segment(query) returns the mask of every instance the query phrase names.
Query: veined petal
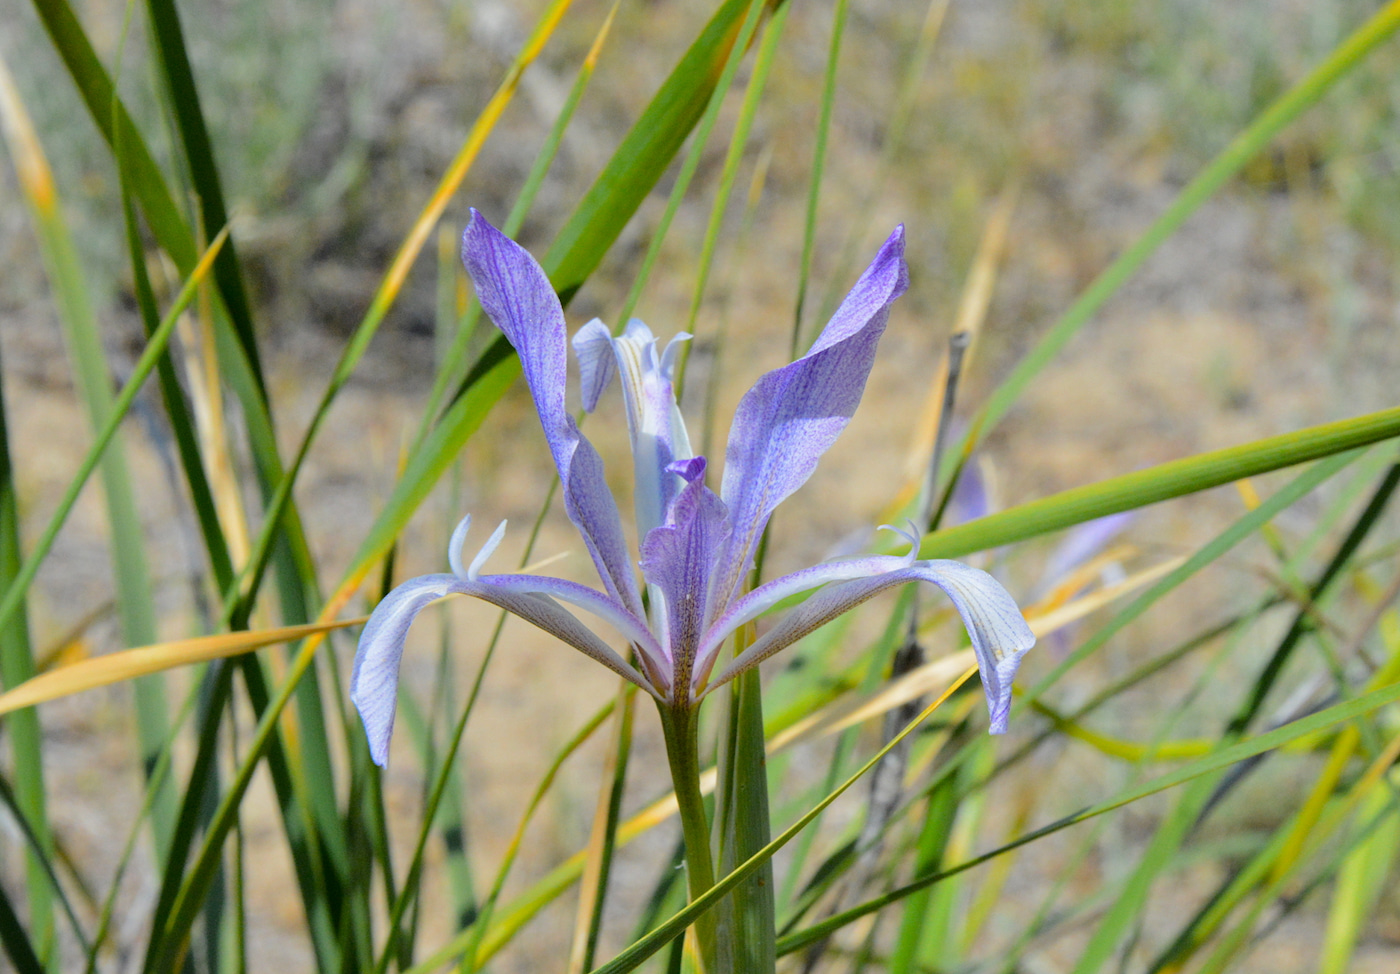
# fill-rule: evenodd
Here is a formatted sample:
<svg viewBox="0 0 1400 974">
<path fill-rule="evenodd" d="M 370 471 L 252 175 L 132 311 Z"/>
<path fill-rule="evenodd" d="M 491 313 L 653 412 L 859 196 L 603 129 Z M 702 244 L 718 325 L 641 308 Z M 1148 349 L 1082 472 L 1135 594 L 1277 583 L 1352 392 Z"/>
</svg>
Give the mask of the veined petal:
<svg viewBox="0 0 1400 974">
<path fill-rule="evenodd" d="M 566 512 L 581 534 L 608 591 L 633 613 L 640 614 L 640 597 L 614 499 L 606 483 L 601 460 L 565 407 L 568 347 L 563 311 L 545 273 L 529 253 L 499 232 L 473 208 L 471 221 L 463 234 L 462 260 L 475 285 L 481 306 L 516 350 L 561 480 Z"/>
<path fill-rule="evenodd" d="M 697 457 L 671 464 L 669 473 L 680 476 L 687 482 L 672 504 L 665 523 L 648 532 L 641 546 L 641 568 L 655 598 L 660 600 L 658 619 L 664 620 L 668 649 L 675 676 L 673 685 L 687 692 L 705 618 L 708 581 L 716 553 L 727 538 L 729 529 L 724 502 L 704 485 L 705 458 Z"/>
<path fill-rule="evenodd" d="M 571 340 L 580 371 L 581 399 L 583 409 L 589 413 L 593 412 L 602 394 L 610 383 L 616 369 L 612 335 L 606 324 L 595 317 L 582 327 Z"/>
<path fill-rule="evenodd" d="M 394 723 L 399 666 L 408 629 L 419 612 L 429 604 L 457 591 L 458 577 L 450 573 L 415 578 L 397 587 L 378 604 L 362 632 L 354 662 L 350 686 L 350 697 L 360 714 L 365 729 L 372 758 L 381 768 L 387 765 L 389 743 Z"/>
<path fill-rule="evenodd" d="M 988 573 L 954 561 L 935 560 L 918 562 L 863 579 L 842 582 L 821 591 L 796 608 L 726 667 L 706 690 L 713 689 L 884 590 L 915 580 L 935 584 L 949 596 L 967 629 L 977 659 L 990 716 L 990 732 L 1004 733 L 1010 706 L 1012 681 L 1022 657 L 1036 641 L 1010 594 Z"/>
<path fill-rule="evenodd" d="M 893 232 L 805 357 L 762 376 L 739 404 L 730 430 L 721 494 L 730 511 L 734 532 L 716 567 L 714 612 L 736 596 L 753 559 L 758 541 L 775 507 L 809 478 L 819 459 L 843 431 L 859 403 L 892 302 L 908 288 L 908 274 L 903 259 L 904 235 L 902 225 Z"/>
<path fill-rule="evenodd" d="M 474 581 L 508 594 L 543 596 L 578 607 L 603 619 L 619 634 L 637 647 L 643 658 L 649 673 L 658 673 L 662 678 L 661 688 L 670 684 L 670 665 L 663 647 L 644 621 L 609 596 L 575 582 L 548 576 L 525 574 L 479 576 Z"/>
<path fill-rule="evenodd" d="M 470 580 L 450 573 L 418 577 L 398 586 L 378 604 L 362 632 L 352 673 L 350 694 L 364 725 L 373 761 L 382 767 L 386 764 L 394 720 L 399 669 L 408 628 L 422 609 L 436 600 L 452 594 L 470 595 L 499 606 L 581 651 L 660 699 L 661 694 L 585 625 L 546 594 L 556 589 L 553 583 L 565 588 L 575 583 L 535 576 L 488 576 Z M 521 583 L 518 579 L 530 579 L 533 584 Z"/>
</svg>

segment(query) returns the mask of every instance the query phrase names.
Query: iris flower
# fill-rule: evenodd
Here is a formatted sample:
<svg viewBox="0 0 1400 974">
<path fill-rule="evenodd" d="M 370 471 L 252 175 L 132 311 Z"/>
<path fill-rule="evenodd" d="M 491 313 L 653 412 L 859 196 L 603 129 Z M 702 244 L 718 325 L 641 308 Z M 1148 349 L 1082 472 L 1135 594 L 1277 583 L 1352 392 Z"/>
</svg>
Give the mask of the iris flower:
<svg viewBox="0 0 1400 974">
<path fill-rule="evenodd" d="M 777 505 L 801 486 L 848 423 L 860 400 L 891 305 L 908 287 L 903 228 L 896 228 L 804 357 L 762 376 L 739 404 L 730 430 L 719 494 L 706 485 L 708 461 L 692 452 L 673 389 L 682 333 L 661 349 L 647 327 L 634 319 L 619 338 L 595 318 L 573 337 L 585 410 L 591 411 L 616 374 L 621 380 L 635 468 L 635 508 L 640 560 L 631 555 L 600 458 L 566 407 L 568 345 L 563 310 L 543 270 L 528 253 L 473 210 L 461 252 L 484 311 L 516 349 L 560 480 L 564 505 L 598 571 L 602 588 L 535 574 L 483 574 L 484 564 L 504 535 L 504 521 L 468 563 L 462 553 L 471 518 L 458 525 L 449 545 L 450 573 L 417 577 L 395 588 L 375 609 L 359 642 L 350 689 L 377 764 L 385 765 L 394 719 L 398 670 L 408 628 L 423 607 L 448 595 L 470 595 L 505 609 L 593 658 L 655 697 L 665 713 L 691 712 L 706 694 L 880 592 L 911 582 L 929 582 L 945 592 L 963 619 L 976 654 L 994 733 L 1005 731 L 1014 672 L 1034 638 L 1012 598 L 990 574 L 951 560 L 917 560 L 919 538 L 911 534 L 909 556 L 873 555 L 823 563 L 745 590 L 761 537 Z M 716 672 L 725 640 L 784 601 L 808 595 Z M 631 650 L 635 666 L 570 611 L 572 606 L 605 621 Z"/>
</svg>

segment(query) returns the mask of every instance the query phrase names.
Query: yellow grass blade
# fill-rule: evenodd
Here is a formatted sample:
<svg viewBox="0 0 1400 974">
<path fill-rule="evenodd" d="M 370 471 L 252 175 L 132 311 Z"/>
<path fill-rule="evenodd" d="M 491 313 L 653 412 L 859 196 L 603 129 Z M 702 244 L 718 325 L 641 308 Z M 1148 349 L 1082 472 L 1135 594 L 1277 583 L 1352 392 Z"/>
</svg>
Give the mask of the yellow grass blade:
<svg viewBox="0 0 1400 974">
<path fill-rule="evenodd" d="M 227 657 L 272 645 L 289 642 L 364 623 L 366 617 L 327 623 L 283 627 L 267 630 L 235 632 L 173 641 L 108 654 L 50 671 L 27 681 L 0 696 L 0 715 L 76 693 L 185 665 Z"/>
</svg>

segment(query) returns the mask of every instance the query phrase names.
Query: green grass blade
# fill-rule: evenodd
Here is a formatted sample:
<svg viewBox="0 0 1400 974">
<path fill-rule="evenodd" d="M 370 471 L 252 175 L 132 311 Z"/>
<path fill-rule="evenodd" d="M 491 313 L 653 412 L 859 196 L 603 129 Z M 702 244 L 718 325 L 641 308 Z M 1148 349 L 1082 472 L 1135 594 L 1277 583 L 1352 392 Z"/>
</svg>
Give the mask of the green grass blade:
<svg viewBox="0 0 1400 974">
<path fill-rule="evenodd" d="M 1066 491 L 928 535 L 920 548 L 921 558 L 949 558 L 1011 544 L 1110 514 L 1134 509 L 1400 436 L 1400 407 L 1317 426 L 1171 462 Z"/>
<path fill-rule="evenodd" d="M 290 505 L 293 487 L 323 421 L 335 399 L 353 373 L 402 288 L 410 270 L 442 212 L 469 171 L 487 137 L 511 99 L 526 68 L 535 60 L 573 0 L 553 0 L 500 84 L 495 95 L 480 116 L 404 240 L 376 292 L 365 315 L 347 343 L 325 389 L 289 468 L 280 474 L 268 505 L 265 523 L 254 546 L 254 551 L 243 571 L 237 596 L 241 609 L 252 604 L 266 564 L 278 535 L 282 514 Z"/>
<path fill-rule="evenodd" d="M 34 0 L 34 7 L 41 20 L 101 135 L 114 152 L 117 162 L 149 222 L 153 232 L 182 275 L 188 276 L 199 257 L 194 238 L 145 142 L 116 92 L 111 79 L 98 57 L 86 33 L 67 0 Z"/>
<path fill-rule="evenodd" d="M 785 3 L 774 14 L 765 28 L 748 85 L 726 156 L 705 233 L 687 320 L 683 331 L 694 335 L 699 311 L 707 285 L 724 216 L 728 208 L 740 166 L 775 57 L 791 5 Z M 681 401 L 685 363 L 688 359 L 688 344 L 678 369 L 676 398 Z"/>
<path fill-rule="evenodd" d="M 162 401 L 173 436 L 214 580 L 219 590 L 223 590 L 233 580 L 233 568 L 227 540 L 219 520 L 200 449 L 198 432 L 169 354 L 160 356 L 157 366 Z M 122 204 L 134 293 L 148 342 L 153 342 L 161 327 L 161 320 L 154 292 L 146 268 L 145 256 L 134 206 L 125 179 L 125 170 L 118 170 L 123 181 Z"/>
<path fill-rule="evenodd" d="M 896 735 L 856 772 L 776 838 L 717 882 L 670 919 L 630 946 L 610 962 L 596 969 L 592 974 L 621 974 L 635 969 L 649 957 L 683 931 L 702 915 L 713 908 L 738 885 L 761 869 L 771 857 L 860 779 L 902 741 L 976 671 L 970 670 Z M 780 940 L 778 950 L 782 953 Z"/>
<path fill-rule="evenodd" d="M 569 961 L 569 972 L 586 971 L 593 966 L 603 921 L 629 762 L 633 740 L 636 686 L 626 681 L 620 681 L 614 711 L 616 715 L 612 745 L 602 777 L 605 786 L 601 789 L 589 846 L 589 858 L 580 882 L 582 891 L 575 931 L 575 938 Z"/>
<path fill-rule="evenodd" d="M 46 875 L 53 840 L 48 828 L 42 749 L 43 735 L 36 710 L 12 714 L 8 726 L 15 780 L 15 815 L 18 820 L 32 824 L 37 845 L 26 854 L 26 865 L 30 928 L 44 955 L 52 958 L 54 929 L 52 897 Z M 9 447 L 7 415 L 3 385 L 0 381 L 0 590 L 10 591 L 20 573 L 21 544 L 14 474 Z M 0 683 L 8 690 L 36 674 L 23 594 L 16 601 L 16 609 L 0 620 Z M 17 937 L 6 927 L 13 914 L 7 901 L 0 904 L 0 933 L 17 969 L 25 966 L 24 952 L 34 954 L 28 935 Z M 0 82 L 10 91 L 14 90 L 0 61 Z"/>
<path fill-rule="evenodd" d="M 34 949 L 24 925 L 10 901 L 3 888 L 0 888 L 0 942 L 14 967 L 16 974 L 46 974 L 45 968 Z"/>
<path fill-rule="evenodd" d="M 174 0 L 147 0 L 147 8 L 156 43 L 166 91 L 171 101 L 189 174 L 200 209 L 200 222 L 207 232 L 215 232 L 227 225 L 228 220 L 221 183 Z M 214 277 L 260 391 L 265 399 L 264 382 L 252 317 L 233 241 L 231 237 L 215 262 Z"/>
<path fill-rule="evenodd" d="M 1169 592 L 1253 534 L 1280 512 L 1305 496 L 1359 457 L 1359 452 L 1349 452 L 1324 460 L 1301 473 L 1262 504 L 1242 517 L 1196 552 L 1184 563 L 1126 606 L 1026 693 L 1025 700 L 1013 706 L 1019 708 L 1040 697 L 1070 669 L 1100 649 L 1115 635 Z"/>
<path fill-rule="evenodd" d="M 1394 780 L 1373 789 L 1365 799 L 1358 828 L 1374 826 L 1374 830 L 1346 855 L 1341 867 L 1330 905 L 1319 970 L 1321 974 L 1344 974 L 1353 968 L 1352 960 L 1361 935 L 1375 911 L 1379 899 L 1386 889 L 1386 881 L 1400 853 L 1400 818 L 1395 815 Z"/>
<path fill-rule="evenodd" d="M 155 237 L 184 275 L 192 271 L 197 254 L 194 239 L 145 143 L 127 113 L 83 29 L 66 0 L 34 0 L 36 8 L 94 120 L 114 154 L 124 182 L 138 200 Z M 238 323 L 229 318 L 247 303 L 232 289 L 236 280 L 226 272 L 221 283 L 223 302 L 215 304 L 216 336 L 223 376 L 242 402 L 253 461 L 265 492 L 282 478 L 282 469 L 258 367 L 241 335 Z M 306 592 L 314 592 L 314 578 L 298 515 L 293 505 L 279 520 L 284 541 L 277 554 L 282 602 L 287 620 L 306 621 Z M 320 712 L 318 683 L 314 670 L 298 695 L 298 710 L 303 722 L 301 758 L 307 763 L 313 781 L 329 781 L 329 749 Z M 309 797 L 322 826 L 321 834 L 344 867 L 346 850 L 339 847 L 339 817 L 332 800 L 334 789 L 317 786 Z M 279 800 L 288 815 L 309 796 L 280 795 Z M 230 619 L 237 626 L 243 624 L 240 612 Z"/>
<path fill-rule="evenodd" d="M 1257 715 L 1288 660 L 1311 625 L 1311 607 L 1324 597 L 1342 569 L 1348 565 L 1361 544 L 1378 522 L 1400 482 L 1400 463 L 1395 463 L 1381 480 L 1368 503 L 1322 573 L 1309 589 L 1307 602 L 1296 614 L 1292 624 L 1256 680 L 1249 698 L 1227 728 L 1227 732 L 1236 733 L 1247 728 Z"/>
<path fill-rule="evenodd" d="M 620 0 L 615 0 L 610 9 L 577 73 L 569 94 L 554 122 L 501 229 L 509 237 L 515 237 L 531 209 L 557 154 L 565 133 L 592 78 L 605 43 L 610 34 Z M 414 439 L 415 445 L 421 443 L 432 423 L 438 416 L 448 390 L 460 385 L 469 343 L 480 315 L 480 307 L 472 297 L 452 345 L 444 355 L 423 413 L 423 423 Z M 462 271 L 454 250 L 453 262 Z"/>
<path fill-rule="evenodd" d="M 957 808 L 957 777 L 952 776 L 938 783 L 929 796 L 917 844 L 912 877 L 917 878 L 936 872 L 943 863 L 944 854 Z M 916 962 L 929 948 L 921 946 L 924 941 L 947 941 L 949 931 L 930 914 L 933 890 L 922 890 L 911 895 L 906 904 L 889 964 L 889 974 L 910 974 Z"/>
<path fill-rule="evenodd" d="M 22 604 L 26 593 L 88 479 L 99 464 L 104 453 L 144 382 L 162 355 L 179 316 L 193 299 L 197 286 L 223 239 L 218 237 L 196 270 L 198 276 L 187 281 L 179 295 L 144 351 L 106 420 L 67 488 L 47 526 L 12 582 L 6 587 L 4 597 L 0 604 L 0 627 L 4 626 Z"/>
<path fill-rule="evenodd" d="M 17 166 L 33 218 L 41 259 L 49 278 L 63 328 L 76 385 L 94 434 L 100 434 L 116 411 L 110 373 L 77 250 L 66 225 L 60 198 L 41 145 L 18 98 L 10 95 L 2 103 L 6 139 Z M 110 440 L 100 462 L 110 533 L 110 547 L 122 636 L 128 646 L 149 645 L 157 640 L 153 591 L 145 554 L 145 540 L 129 471 L 119 439 Z M 169 735 L 163 678 L 155 674 L 132 681 L 142 765 L 149 770 Z M 175 814 L 175 792 L 168 786 L 156 804 L 153 819 L 157 860 L 163 860 Z M 6 69 L 0 67 L 6 92 L 13 92 Z"/>
<path fill-rule="evenodd" d="M 1205 776 L 1190 783 L 1169 813 L 1158 825 L 1139 862 L 1119 891 L 1080 957 L 1074 969 L 1074 974 L 1094 974 L 1110 961 L 1119 945 L 1134 925 L 1141 922 L 1141 916 L 1153 883 L 1160 873 L 1169 868 L 1201 811 L 1209 800 L 1219 778 L 1217 774 Z"/>
<path fill-rule="evenodd" d="M 772 839 L 769 809 L 767 761 L 759 673 L 752 669 L 735 680 L 736 687 L 731 691 L 728 730 L 721 749 L 720 776 L 721 790 L 715 799 L 720 830 L 719 871 L 727 873 L 766 847 Z M 735 887 L 730 897 L 734 969 L 757 974 L 776 970 L 776 944 L 773 870 L 770 858 Z"/>
</svg>

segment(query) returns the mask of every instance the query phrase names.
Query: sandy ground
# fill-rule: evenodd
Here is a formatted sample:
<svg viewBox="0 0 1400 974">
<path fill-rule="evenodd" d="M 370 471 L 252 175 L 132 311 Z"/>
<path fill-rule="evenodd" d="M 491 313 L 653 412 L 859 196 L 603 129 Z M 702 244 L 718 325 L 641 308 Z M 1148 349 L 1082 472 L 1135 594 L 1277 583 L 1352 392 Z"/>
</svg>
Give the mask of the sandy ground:
<svg viewBox="0 0 1400 974">
<path fill-rule="evenodd" d="M 896 310 L 860 413 L 806 489 L 781 510 L 771 563 L 775 572 L 812 562 L 840 539 L 873 523 L 907 470 L 910 441 L 990 201 L 1018 171 L 1023 185 L 985 333 L 962 400 L 976 405 L 1083 287 L 1167 205 L 1202 160 L 1114 104 L 1121 78 L 1103 54 L 1037 40 L 1036 6 L 1002 5 L 1023 19 L 998 27 L 980 7 L 954 6 L 893 173 L 867 205 L 882 135 L 873 125 L 898 78 L 895 38 L 919 21 L 897 3 L 859 5 L 845 61 L 815 280 L 847 285 L 859 268 L 838 267 L 841 240 L 861 229 L 865 255 L 896 220 L 908 223 L 913 289 Z M 1108 305 L 1033 386 L 984 451 L 1006 505 L 1161 461 L 1394 404 L 1396 301 L 1392 253 L 1347 220 L 1324 185 L 1264 186 L 1242 181 L 1205 206 Z M 335 3 L 321 77 L 308 85 L 308 122 L 272 184 L 240 169 L 231 175 L 264 324 L 270 388 L 290 451 L 390 254 L 522 35 L 524 23 L 502 4 L 450 16 L 423 2 L 390 19 L 371 3 Z M 814 91 L 825 54 L 828 13 L 824 8 L 796 10 L 772 91 L 800 108 L 761 114 L 755 141 L 773 156 L 755 233 L 738 250 L 732 228 L 697 328 L 697 376 L 709 362 L 722 308 L 731 322 L 717 415 L 726 419 L 748 383 L 784 358 L 800 242 Z M 325 584 L 334 583 L 391 487 L 398 453 L 417 422 L 431 379 L 434 270 L 429 252 L 329 419 L 297 494 Z M 464 764 L 477 866 L 486 876 L 550 756 L 614 689 L 614 679 L 586 659 L 510 623 L 466 741 Z M 42 526 L 88 439 L 11 170 L 0 172 L 0 348 L 26 537 Z M 55 828 L 91 877 L 107 877 L 139 793 L 129 741 L 130 697 L 121 687 L 57 703 L 43 710 Z M 430 501 L 402 538 L 400 577 L 439 569 L 450 523 L 470 510 L 483 536 L 500 517 L 513 523 L 494 564 L 514 563 L 552 471 L 525 394 L 515 389 L 463 454 L 457 488 Z M 540 250 L 650 89 L 696 24 L 693 14 L 662 3 L 672 15 L 619 26 L 615 62 L 606 60 L 522 242 Z M 77 631 L 90 652 L 116 647 L 101 497 L 89 490 L 40 577 L 30 610 L 38 647 L 56 646 Z M 548 55 L 453 206 L 452 228 L 471 203 L 499 220 L 601 11 L 583 3 L 578 22 Z M 1064 687 L 1072 701 L 1256 592 L 1261 551 L 1244 550 L 1130 630 Z M 308 962 L 274 805 L 264 780 L 246 820 L 254 969 L 304 970 Z M 143 425 L 126 431 L 158 580 L 163 636 L 184 635 L 190 623 L 190 522 Z M 591 746 L 569 770 L 526 843 L 512 890 L 535 878 L 586 839 L 603 752 Z M 639 312 L 662 336 L 682 327 L 709 196 L 683 208 Z M 1149 556 L 1190 550 L 1240 514 L 1238 496 L 1223 490 L 1144 512 L 1129 536 Z M 1036 821 L 1116 790 L 1126 771 L 1070 748 L 1038 764 L 1053 783 L 1037 797 Z M 664 198 L 650 200 L 570 311 L 571 326 L 616 311 Z M 1242 970 L 1311 971 L 1323 915 L 1318 897 L 1252 955 Z M 569 900 L 544 915 L 498 970 L 552 969 L 567 951 L 573 911 Z M 1067 895 L 1089 895 L 1141 848 L 1149 818 L 1117 819 Z M 621 860 L 611 946 L 624 942 L 629 888 L 646 885 L 672 839 L 658 835 Z M 455 602 L 448 610 L 463 687 L 478 663 L 492 611 Z M 1075 835 L 1025 852 L 1012 891 L 1031 905 L 1054 878 Z M 629 808 L 658 794 L 665 774 L 654 719 L 643 713 Z M 387 777 L 398 842 L 407 843 L 422 787 L 411 760 L 398 759 Z M 1355 970 L 1390 974 L 1400 961 L 1394 901 L 1372 930 Z M 621 494 L 629 474 L 617 403 L 587 424 Z M 565 557 L 550 570 L 587 581 L 589 568 L 566 521 L 557 513 L 546 524 L 537 553 Z M 157 886 L 145 864 L 130 877 L 117 940 L 136 945 Z M 427 698 L 435 679 L 436 623 L 414 629 L 404 679 Z M 1165 915 L 1180 915 L 1220 877 L 1205 865 L 1158 892 Z M 1088 933 L 1074 931 L 1037 947 L 1025 971 L 1068 971 Z M 120 296 L 101 309 L 117 360 L 129 355 L 136 324 Z M 96 282 L 120 281 L 120 255 L 101 232 L 86 240 Z M 438 874 L 427 885 L 422 942 L 436 945 L 448 931 Z M 76 184 L 79 229 L 102 223 L 101 187 Z M 211 114 L 243 132 L 242 106 L 216 86 Z M 1022 594 L 1036 581 L 1040 552 L 1020 561 L 1007 581 Z M 1127 701 L 1114 716 L 1129 736 L 1151 732 Z M 1302 531 L 1323 500 L 1312 498 L 1283 523 Z M 213 24 L 233 36 L 242 22 L 214 3 Z M 707 151 L 701 175 L 713 185 L 723 144 Z M 1248 673 L 1265 648 L 1261 643 L 1230 664 Z M 353 645 L 340 640 L 332 660 L 346 674 Z M 1170 930 L 1170 923 L 1145 934 L 1142 957 Z M 1026 664 L 1031 679 L 1051 665 L 1045 656 Z M 85 173 L 99 184 L 111 175 L 96 162 Z M 94 22 L 109 25 L 113 11 L 95 4 Z M 1007 95 L 985 78 L 1003 70 Z"/>
</svg>

